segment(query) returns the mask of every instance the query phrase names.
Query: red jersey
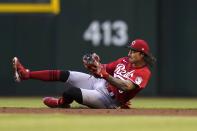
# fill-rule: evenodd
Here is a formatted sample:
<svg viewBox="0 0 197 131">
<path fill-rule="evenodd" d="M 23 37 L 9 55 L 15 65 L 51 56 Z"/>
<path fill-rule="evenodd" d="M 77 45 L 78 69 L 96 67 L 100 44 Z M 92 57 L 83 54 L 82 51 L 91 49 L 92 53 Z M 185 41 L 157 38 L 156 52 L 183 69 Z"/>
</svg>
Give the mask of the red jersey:
<svg viewBox="0 0 197 131">
<path fill-rule="evenodd" d="M 116 78 L 118 78 L 124 80 L 129 80 L 136 85 L 138 87 L 130 91 L 124 91 L 120 90 L 112 85 L 109 84 L 108 86 L 108 90 L 115 95 L 115 97 L 119 102 L 123 104 L 130 100 L 131 99 L 141 90 L 146 86 L 150 78 L 151 74 L 150 70 L 149 70 L 148 66 L 144 66 L 139 68 L 133 67 L 131 62 L 129 62 L 129 58 L 128 57 L 124 57 L 108 64 L 105 64 L 106 68 L 106 71 L 111 75 Z"/>
</svg>

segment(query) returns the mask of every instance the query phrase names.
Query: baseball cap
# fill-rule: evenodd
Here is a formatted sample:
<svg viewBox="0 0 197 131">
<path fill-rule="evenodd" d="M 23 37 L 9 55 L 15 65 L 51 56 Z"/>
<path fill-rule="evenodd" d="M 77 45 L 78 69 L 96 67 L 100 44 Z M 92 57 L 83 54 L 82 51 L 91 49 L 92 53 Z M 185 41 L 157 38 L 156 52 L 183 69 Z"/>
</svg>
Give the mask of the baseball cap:
<svg viewBox="0 0 197 131">
<path fill-rule="evenodd" d="M 141 39 L 137 39 L 133 41 L 128 45 L 130 46 L 126 46 L 129 48 L 136 51 L 143 52 L 144 54 L 149 55 L 149 47 L 146 41 Z"/>
</svg>

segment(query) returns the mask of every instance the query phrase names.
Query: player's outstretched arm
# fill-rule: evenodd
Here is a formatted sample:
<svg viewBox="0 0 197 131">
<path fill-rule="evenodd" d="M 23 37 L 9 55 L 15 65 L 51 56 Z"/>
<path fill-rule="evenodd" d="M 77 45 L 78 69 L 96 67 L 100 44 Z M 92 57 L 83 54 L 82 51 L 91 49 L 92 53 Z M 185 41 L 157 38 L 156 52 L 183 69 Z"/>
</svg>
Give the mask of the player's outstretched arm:
<svg viewBox="0 0 197 131">
<path fill-rule="evenodd" d="M 112 77 L 114 76 L 109 75 L 109 77 L 105 79 L 109 82 L 109 83 L 121 90 L 126 91 L 132 90 L 132 89 L 136 88 L 136 85 L 134 84 L 129 80 L 123 80 L 118 78 Z"/>
</svg>

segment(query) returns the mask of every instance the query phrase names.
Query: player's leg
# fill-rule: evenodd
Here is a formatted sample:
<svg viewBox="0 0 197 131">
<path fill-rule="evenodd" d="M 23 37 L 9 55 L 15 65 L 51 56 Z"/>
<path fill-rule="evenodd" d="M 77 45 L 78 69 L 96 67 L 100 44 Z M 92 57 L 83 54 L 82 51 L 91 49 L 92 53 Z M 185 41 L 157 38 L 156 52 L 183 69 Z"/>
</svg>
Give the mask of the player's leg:
<svg viewBox="0 0 197 131">
<path fill-rule="evenodd" d="M 71 104 L 73 100 L 71 101 L 64 101 L 66 100 L 62 98 L 64 97 L 57 98 L 53 97 L 44 97 L 43 99 L 43 103 L 47 106 L 51 108 L 70 108 L 70 102 Z"/>
<path fill-rule="evenodd" d="M 48 70 L 34 71 L 30 71 L 27 69 L 22 65 L 17 57 L 14 57 L 12 63 L 13 61 L 14 77 L 16 82 L 20 82 L 22 80 L 33 79 L 45 81 L 61 81 L 63 82 L 67 80 L 69 75 L 69 71 L 53 70 Z"/>
<path fill-rule="evenodd" d="M 95 77 L 85 73 L 74 71 L 70 71 L 69 70 L 70 74 L 66 82 L 65 81 L 66 86 L 76 87 L 79 88 L 92 90 L 95 89 L 95 85 L 99 84 L 100 82 L 104 83 L 104 80 L 102 79 L 95 78 Z"/>
<path fill-rule="evenodd" d="M 17 57 L 14 57 L 12 60 L 13 67 L 14 71 L 14 78 L 16 82 L 21 82 L 19 81 L 23 80 L 29 79 L 29 70 L 27 69 L 22 65 Z"/>
<path fill-rule="evenodd" d="M 13 60 L 13 65 L 15 73 L 16 81 L 17 79 L 19 83 L 22 80 L 31 79 L 35 79 L 47 81 L 60 81 L 65 82 L 72 87 L 66 87 L 66 90 L 62 98 L 58 99 L 51 97 L 44 98 L 44 102 L 47 106 L 52 107 L 65 107 L 65 106 L 70 104 L 73 100 L 75 100 L 79 103 L 94 107 L 104 108 L 104 106 L 102 102 L 101 101 L 100 93 L 94 90 L 96 86 L 94 85 L 100 85 L 100 80 L 103 84 L 103 80 L 99 79 L 97 79 L 94 77 L 84 73 L 72 71 L 67 71 L 51 70 L 35 71 L 31 72 L 24 67 L 16 57 Z M 84 102 L 80 102 L 80 97 L 78 97 L 83 95 L 79 95 L 81 91 L 82 90 L 78 88 L 89 89 L 88 90 L 83 92 L 90 92 L 88 93 L 84 93 Z M 91 96 L 93 98 L 89 100 L 88 100 Z M 72 86 L 77 87 L 77 88 L 72 88 L 74 87 Z M 73 92 L 77 92 L 78 93 L 73 93 Z M 99 97 L 94 97 L 94 96 L 98 96 Z"/>
<path fill-rule="evenodd" d="M 114 109 L 119 107 L 120 103 L 114 99 L 112 99 L 110 95 L 105 93 L 104 89 L 103 91 L 96 90 L 98 89 L 95 90 L 81 89 L 82 94 L 83 102 L 82 104 L 87 106 L 91 108 L 104 109 Z"/>
<path fill-rule="evenodd" d="M 92 90 L 84 89 L 73 87 L 69 87 L 67 88 L 66 88 L 62 96 L 63 97 L 58 98 L 50 97 L 46 97 L 48 98 L 44 99 L 44 104 L 48 106 L 48 107 L 55 108 L 66 108 L 70 107 L 69 104 L 71 104 L 74 100 L 80 104 L 87 106 L 91 108 L 101 108 L 103 109 L 108 108 L 106 109 L 118 108 L 120 105 L 117 101 L 113 99 L 108 95 L 107 96 L 104 92 L 100 92 L 97 90 Z"/>
<path fill-rule="evenodd" d="M 69 77 L 68 78 L 65 82 L 66 86 L 66 88 L 74 88 L 72 87 L 78 88 L 81 90 L 82 94 L 83 101 L 81 102 L 77 101 L 78 103 L 94 108 L 113 108 L 114 106 L 114 102 L 110 101 L 111 98 L 107 98 L 107 97 L 103 90 L 105 90 L 106 82 L 104 79 L 100 79 L 96 78 L 95 77 L 85 73 L 73 71 L 69 71 L 70 73 Z M 71 93 L 72 96 L 72 92 L 71 91 L 67 93 Z M 76 95 L 74 98 L 77 97 Z M 103 94 L 101 93 L 102 91 L 103 93 Z M 66 96 L 66 95 L 67 94 L 63 95 Z"/>
<path fill-rule="evenodd" d="M 108 108 L 108 103 L 106 99 L 103 94 L 102 94 L 96 90 L 81 89 L 82 94 L 83 102 L 82 104 L 87 106 L 91 108 L 100 108 L 105 109 L 103 108 Z"/>
<path fill-rule="evenodd" d="M 13 60 L 14 76 L 16 81 L 19 82 L 22 80 L 33 79 L 45 81 L 58 81 L 65 82 L 69 85 L 80 88 L 89 89 L 93 89 L 93 83 L 95 83 L 95 82 L 100 80 L 95 78 L 94 77 L 84 73 L 72 71 L 51 70 L 30 71 L 27 69 L 22 65 L 17 57 L 14 57 Z"/>
<path fill-rule="evenodd" d="M 44 99 L 43 103 L 49 107 L 54 108 L 68 108 L 72 101 L 74 100 L 80 104 L 87 106 L 91 108 L 110 108 L 110 104 L 108 99 L 107 101 L 107 97 L 106 99 L 103 94 L 102 94 L 96 90 L 80 89 L 81 88 L 72 87 L 68 87 L 64 92 L 62 96 L 63 97 L 58 98 L 50 97 L 44 98 Z"/>
<path fill-rule="evenodd" d="M 83 104 L 91 107 L 100 108 L 105 108 L 102 101 L 100 101 L 104 99 L 100 96 L 103 96 L 96 90 L 99 90 L 99 88 L 103 88 L 107 85 L 105 85 L 105 81 L 102 79 L 98 79 L 94 77 L 84 73 L 73 71 L 69 71 L 69 76 L 66 77 L 66 75 L 63 77 L 62 75 L 62 80 L 65 80 L 66 87 L 63 96 L 64 100 L 66 101 L 70 100 L 74 100 L 81 104 Z M 60 105 L 69 104 L 72 102 L 59 103 L 57 98 L 51 97 L 47 97 L 47 99 L 44 99 L 45 106 L 46 105 L 50 107 L 60 107 Z M 83 96 L 83 102 L 81 101 L 81 97 L 79 96 Z M 61 99 L 63 98 L 61 96 L 61 98 L 58 98 Z M 83 91 L 82 92 L 82 93 L 79 92 Z M 81 94 L 83 95 L 80 95 Z"/>
<path fill-rule="evenodd" d="M 75 100 L 77 102 L 81 104 L 83 103 L 82 93 L 80 88 L 72 87 L 67 87 L 66 89 L 65 87 L 64 93 L 63 91 L 62 97 L 58 98 L 50 97 L 46 97 L 43 99 L 43 103 L 49 107 L 54 108 L 69 108 L 71 103 Z"/>
</svg>

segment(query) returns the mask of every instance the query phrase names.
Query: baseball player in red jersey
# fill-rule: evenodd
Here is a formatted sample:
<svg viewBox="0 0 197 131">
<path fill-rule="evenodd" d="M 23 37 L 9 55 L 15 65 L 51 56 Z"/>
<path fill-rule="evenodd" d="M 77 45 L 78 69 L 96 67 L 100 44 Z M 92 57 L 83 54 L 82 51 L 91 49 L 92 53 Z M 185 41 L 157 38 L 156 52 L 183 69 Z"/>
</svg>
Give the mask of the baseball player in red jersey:
<svg viewBox="0 0 197 131">
<path fill-rule="evenodd" d="M 120 108 L 129 108 L 128 104 L 133 97 L 140 91 L 145 88 L 149 81 L 151 76 L 151 72 L 149 68 L 154 64 L 155 58 L 151 54 L 147 42 L 141 39 L 136 39 L 128 46 L 129 50 L 128 55 L 129 56 L 120 58 L 118 60 L 111 62 L 107 64 L 101 64 L 99 56 L 95 53 L 83 56 L 83 63 L 85 67 L 92 75 L 80 72 L 73 71 L 51 70 L 31 71 L 27 69 L 22 65 L 17 57 L 13 58 L 14 77 L 17 82 L 21 82 L 22 80 L 35 79 L 45 81 L 59 81 L 65 83 L 65 90 L 60 98 L 48 97 L 44 97 L 43 101 L 46 106 L 53 108 L 69 108 L 71 104 L 74 100 L 80 104 L 85 105 L 91 108 L 105 108 L 109 109 Z"/>
</svg>

